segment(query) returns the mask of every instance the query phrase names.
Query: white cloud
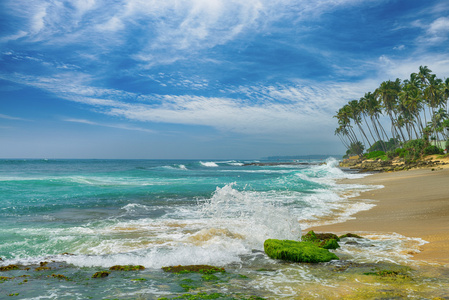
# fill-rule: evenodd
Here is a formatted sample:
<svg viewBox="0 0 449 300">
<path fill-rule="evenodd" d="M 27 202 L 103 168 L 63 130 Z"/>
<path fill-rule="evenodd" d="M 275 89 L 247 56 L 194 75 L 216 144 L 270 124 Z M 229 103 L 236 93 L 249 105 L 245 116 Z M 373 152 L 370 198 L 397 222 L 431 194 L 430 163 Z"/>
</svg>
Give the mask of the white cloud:
<svg viewBox="0 0 449 300">
<path fill-rule="evenodd" d="M 89 85 L 91 77 L 70 72 L 66 74 L 47 78 L 16 74 L 0 75 L 0 78 L 35 87 L 51 92 L 60 98 L 81 103 L 90 107 L 96 112 L 139 122 L 153 122 L 177 124 L 200 125 L 216 128 L 225 132 L 234 132 L 248 134 L 263 134 L 272 136 L 287 135 L 295 135 L 300 128 L 306 128 L 309 133 L 313 132 L 317 133 L 317 129 L 314 124 L 326 127 L 331 127 L 335 126 L 332 116 L 341 105 L 354 97 L 361 97 L 366 90 L 364 84 L 338 84 L 305 82 L 288 85 L 254 86 L 246 86 L 229 88 L 224 92 L 229 96 L 217 97 L 208 97 L 193 95 L 163 95 L 153 94 L 141 95 L 120 90 L 97 88 Z M 78 123 L 130 129 L 113 125 L 96 124 L 90 121 L 78 119 Z"/>
<path fill-rule="evenodd" d="M 24 37 L 27 36 L 28 33 L 24 31 L 20 31 L 15 34 L 10 35 L 0 38 L 0 42 L 3 42 L 14 41 Z"/>
<path fill-rule="evenodd" d="M 70 0 L 68 5 L 58 1 L 8 0 L 7 7 L 9 12 L 24 20 L 20 33 L 22 37 L 27 37 L 32 41 L 37 41 L 59 45 L 84 42 L 85 44 L 100 47 L 106 52 L 126 43 L 128 38 L 132 38 L 136 48 L 130 56 L 152 66 L 159 63 L 169 64 L 187 57 L 191 53 L 225 44 L 243 34 L 258 32 L 265 32 L 270 25 L 288 17 L 297 22 L 316 17 L 330 10 L 343 6 L 365 3 L 361 0 L 325 0 L 313 1 L 299 0 L 295 1 L 287 0 L 188 0 L 184 1 L 174 0 L 121 0 L 112 2 L 97 0 Z M 135 27 L 140 29 L 138 39 L 133 37 Z M 119 34 L 124 31 L 129 34 Z"/>
<path fill-rule="evenodd" d="M 25 119 L 17 117 L 7 115 L 3 114 L 0 114 L 0 119 L 15 120 L 20 121 L 24 121 Z"/>
<path fill-rule="evenodd" d="M 100 123 L 83 119 L 70 118 L 66 118 L 62 121 L 68 122 L 85 124 L 88 125 L 106 127 L 120 129 L 124 130 L 139 131 L 150 133 L 155 133 L 155 131 L 154 130 L 138 127 L 132 126 L 125 124 L 112 124 Z"/>
</svg>

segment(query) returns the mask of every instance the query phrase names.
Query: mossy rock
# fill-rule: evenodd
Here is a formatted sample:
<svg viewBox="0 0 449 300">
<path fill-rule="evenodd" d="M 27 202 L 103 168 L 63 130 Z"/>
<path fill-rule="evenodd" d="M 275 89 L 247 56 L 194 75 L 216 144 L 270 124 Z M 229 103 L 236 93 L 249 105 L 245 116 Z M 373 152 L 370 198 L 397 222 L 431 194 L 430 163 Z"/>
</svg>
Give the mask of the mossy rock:
<svg viewBox="0 0 449 300">
<path fill-rule="evenodd" d="M 317 234 L 313 232 L 315 231 L 309 231 L 307 234 L 302 237 L 302 241 L 314 243 L 316 245 L 321 248 L 328 249 L 336 249 L 340 247 L 338 243 L 339 239 L 340 240 L 338 236 L 332 233 L 319 233 Z"/>
<path fill-rule="evenodd" d="M 110 270 L 117 271 L 133 271 L 144 270 L 145 268 L 144 266 L 138 265 L 117 265 L 110 267 L 109 271 Z"/>
<path fill-rule="evenodd" d="M 110 272 L 104 271 L 99 271 L 92 275 L 92 278 L 103 278 L 109 276 Z"/>
<path fill-rule="evenodd" d="M 11 265 L 13 264 L 6 266 L 4 266 L 0 267 L 0 271 L 6 271 L 17 270 L 20 268 L 16 265 Z"/>
<path fill-rule="evenodd" d="M 10 277 L 0 276 L 0 282 L 3 281 L 9 280 L 14 278 L 15 277 Z"/>
<path fill-rule="evenodd" d="M 339 237 L 340 239 L 345 238 L 355 238 L 359 239 L 364 238 L 356 234 L 351 233 L 347 233 L 347 234 L 342 235 Z"/>
<path fill-rule="evenodd" d="M 175 273 L 197 273 L 210 274 L 220 272 L 225 272 L 225 270 L 226 269 L 213 266 L 205 265 L 189 265 L 185 266 L 180 265 L 176 266 L 164 267 L 161 268 L 166 272 Z"/>
<path fill-rule="evenodd" d="M 329 252 L 329 250 L 322 248 L 311 242 L 300 242 L 288 240 L 283 240 L 269 239 L 265 241 L 264 246 L 265 253 L 271 258 L 285 260 L 294 262 L 317 263 L 322 262 L 326 262 L 340 259 L 333 253 Z"/>
<path fill-rule="evenodd" d="M 60 274 L 52 274 L 52 275 L 48 277 L 51 277 L 56 278 L 61 280 L 65 280 L 69 281 L 70 279 L 64 275 Z"/>
</svg>

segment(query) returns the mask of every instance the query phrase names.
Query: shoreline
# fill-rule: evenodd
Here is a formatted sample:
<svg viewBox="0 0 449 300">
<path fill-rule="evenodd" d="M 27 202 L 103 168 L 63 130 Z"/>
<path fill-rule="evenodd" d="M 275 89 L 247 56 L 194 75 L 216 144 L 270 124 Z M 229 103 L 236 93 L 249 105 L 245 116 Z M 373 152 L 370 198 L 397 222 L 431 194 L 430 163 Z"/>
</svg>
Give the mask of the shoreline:
<svg viewBox="0 0 449 300">
<path fill-rule="evenodd" d="M 308 229 L 317 232 L 332 232 L 342 234 L 349 232 L 362 233 L 389 234 L 396 233 L 411 238 L 420 238 L 430 243 L 420 246 L 421 253 L 412 253 L 415 260 L 449 265 L 449 167 L 434 169 L 417 169 L 387 173 L 377 173 L 358 179 L 344 179 L 339 182 L 344 183 L 371 185 L 383 185 L 384 188 L 363 192 L 351 200 L 373 200 L 376 206 L 368 210 L 359 212 L 352 216 L 355 218 L 342 223 L 319 226 L 314 226 Z"/>
</svg>

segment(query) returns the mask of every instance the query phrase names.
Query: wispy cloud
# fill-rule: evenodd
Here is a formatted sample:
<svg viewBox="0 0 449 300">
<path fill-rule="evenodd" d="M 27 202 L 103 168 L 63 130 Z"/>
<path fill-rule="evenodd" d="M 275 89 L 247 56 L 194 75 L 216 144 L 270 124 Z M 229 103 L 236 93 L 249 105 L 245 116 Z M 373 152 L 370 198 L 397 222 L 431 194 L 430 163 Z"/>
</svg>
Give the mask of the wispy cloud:
<svg viewBox="0 0 449 300">
<path fill-rule="evenodd" d="M 15 74 L 14 79 L 9 76 L 9 80 L 39 88 L 53 93 L 59 98 L 77 102 L 86 105 L 95 111 L 110 116 L 125 118 L 131 121 L 209 126 L 227 132 L 232 132 L 248 134 L 265 134 L 269 135 L 294 134 L 298 128 L 306 128 L 318 119 L 323 127 L 333 126 L 332 116 L 340 105 L 353 98 L 360 97 L 365 91 L 365 84 L 338 84 L 303 82 L 265 86 L 245 86 L 229 87 L 222 92 L 227 96 L 217 97 L 209 97 L 187 94 L 179 95 L 139 94 L 113 89 L 97 88 L 89 85 L 89 77 L 84 75 L 76 77 L 74 73 L 69 73 L 64 76 L 53 77 L 49 78 L 27 76 Z M 147 129 L 114 124 L 102 124 L 82 119 L 64 119 L 66 121 L 131 130 L 147 131 Z M 318 130 L 310 127 L 311 132 Z M 0 76 L 6 79 L 6 75 Z"/>
<path fill-rule="evenodd" d="M 106 127 L 125 130 L 140 131 L 150 133 L 154 133 L 157 132 L 153 130 L 140 127 L 131 126 L 126 124 L 113 124 L 101 123 L 88 120 L 84 119 L 68 118 L 64 118 L 63 121 L 68 122 L 75 123 L 79 123 L 88 125 Z"/>
<path fill-rule="evenodd" d="M 288 17 L 296 23 L 313 18 L 335 9 L 351 5 L 358 5 L 367 1 L 359 0 L 324 0 L 314 1 L 296 0 L 197 0 L 181 1 L 175 0 L 155 1 L 139 0 L 115 1 L 111 2 L 102 0 L 73 0 L 66 3 L 54 1 L 50 2 L 34 0 L 8 0 L 5 5 L 11 13 L 16 15 L 19 31 L 15 34 L 2 37 L 3 41 L 25 38 L 33 42 L 48 43 L 61 46 L 84 42 L 88 48 L 93 46 L 102 48 L 106 52 L 113 51 L 119 46 L 133 43 L 134 48 L 130 56 L 148 66 L 160 64 L 169 64 L 187 58 L 189 53 L 196 53 L 201 50 L 223 45 L 245 34 L 264 33 L 271 25 Z"/>
<path fill-rule="evenodd" d="M 0 119 L 14 120 L 19 121 L 28 121 L 25 119 L 21 118 L 7 115 L 3 114 L 0 114 Z"/>
</svg>

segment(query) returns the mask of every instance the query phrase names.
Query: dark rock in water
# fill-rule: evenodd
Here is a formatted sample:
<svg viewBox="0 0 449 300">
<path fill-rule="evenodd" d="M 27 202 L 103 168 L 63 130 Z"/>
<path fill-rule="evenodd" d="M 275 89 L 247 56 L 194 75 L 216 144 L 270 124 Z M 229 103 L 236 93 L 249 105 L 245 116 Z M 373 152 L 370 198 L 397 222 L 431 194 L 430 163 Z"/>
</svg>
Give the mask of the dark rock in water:
<svg viewBox="0 0 449 300">
<path fill-rule="evenodd" d="M 103 278 L 109 276 L 110 272 L 104 271 L 98 271 L 100 272 L 96 272 L 92 277 L 93 278 Z"/>
<path fill-rule="evenodd" d="M 186 266 L 178 265 L 179 266 L 162 267 L 162 268 L 165 272 L 176 273 L 193 273 L 191 272 L 199 273 L 203 273 L 208 274 L 220 272 L 225 272 L 225 270 L 226 269 L 213 266 L 205 265 L 190 265 Z"/>
<path fill-rule="evenodd" d="M 285 260 L 295 262 L 315 263 L 322 262 L 328 262 L 332 260 L 338 260 L 339 258 L 333 253 L 329 252 L 329 250 L 319 247 L 315 244 L 311 242 L 300 242 L 288 240 L 283 240 L 269 239 L 265 241 L 264 246 L 265 253 L 271 258 Z"/>
<path fill-rule="evenodd" d="M 340 238 L 336 235 L 332 233 L 319 233 L 317 234 L 310 230 L 307 234 L 302 237 L 302 241 L 310 242 L 315 244 L 316 245 L 321 248 L 328 249 L 336 249 L 340 247 L 338 243 L 339 239 Z"/>
<path fill-rule="evenodd" d="M 344 244 L 346 245 L 359 245 L 359 243 L 355 241 L 349 241 Z"/>
<path fill-rule="evenodd" d="M 109 271 L 110 270 L 119 271 L 133 271 L 144 270 L 145 268 L 144 266 L 138 265 L 117 265 L 110 267 Z"/>
<path fill-rule="evenodd" d="M 356 234 L 351 233 L 347 233 L 347 234 L 342 235 L 339 237 L 340 239 L 345 238 L 364 238 Z"/>
</svg>

